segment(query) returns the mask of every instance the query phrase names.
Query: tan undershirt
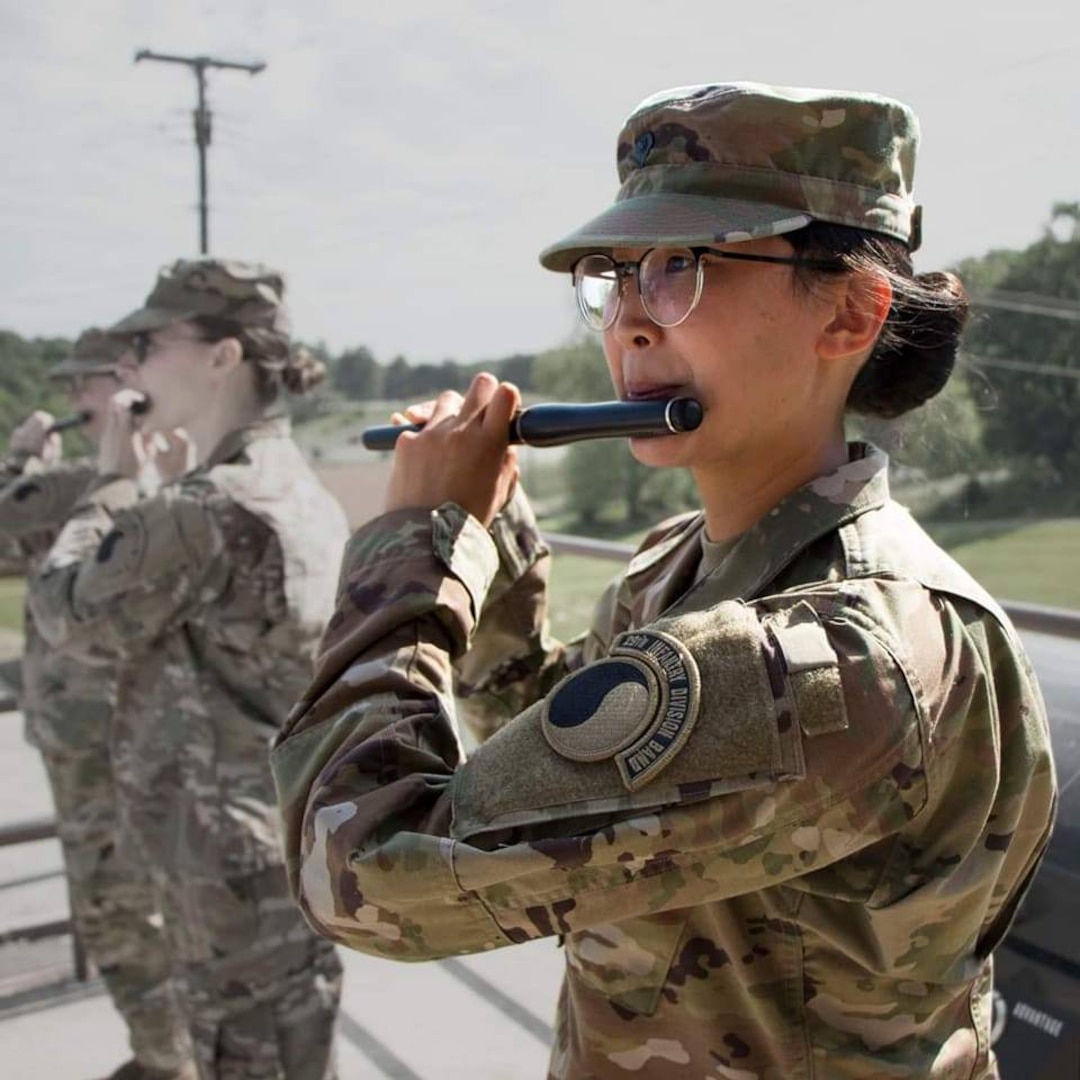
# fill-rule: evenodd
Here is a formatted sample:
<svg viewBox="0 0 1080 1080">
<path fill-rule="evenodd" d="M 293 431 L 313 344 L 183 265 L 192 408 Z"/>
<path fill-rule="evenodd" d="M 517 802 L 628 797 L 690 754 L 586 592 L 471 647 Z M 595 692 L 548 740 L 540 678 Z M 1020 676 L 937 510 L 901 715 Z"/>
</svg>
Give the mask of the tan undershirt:
<svg viewBox="0 0 1080 1080">
<path fill-rule="evenodd" d="M 701 534 L 702 557 L 694 579 L 694 584 L 721 567 L 742 536 L 737 536 L 723 541 L 715 542 L 708 539 L 703 528 Z"/>
</svg>

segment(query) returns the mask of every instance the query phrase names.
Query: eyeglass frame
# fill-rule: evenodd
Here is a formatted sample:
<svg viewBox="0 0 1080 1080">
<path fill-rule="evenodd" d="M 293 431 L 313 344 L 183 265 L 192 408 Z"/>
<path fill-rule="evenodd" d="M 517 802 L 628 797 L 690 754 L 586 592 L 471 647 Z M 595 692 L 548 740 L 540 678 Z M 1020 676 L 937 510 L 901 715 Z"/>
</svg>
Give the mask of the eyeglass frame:
<svg viewBox="0 0 1080 1080">
<path fill-rule="evenodd" d="M 580 257 L 571 268 L 571 283 L 574 288 L 580 315 L 589 329 L 601 333 L 610 329 L 618 317 L 623 297 L 623 283 L 632 275 L 640 298 L 642 295 L 640 273 L 641 264 L 656 250 L 688 251 L 695 257 L 696 282 L 694 297 L 686 313 L 676 322 L 664 324 L 657 321 L 642 302 L 644 312 L 654 324 L 668 330 L 683 324 L 696 309 L 703 293 L 704 279 L 702 259 L 706 256 L 727 260 L 809 267 L 815 269 L 837 272 L 849 270 L 840 260 L 809 257 L 792 257 L 722 251 L 705 246 L 691 246 L 681 247 L 672 245 L 648 248 L 638 260 L 617 260 L 605 251 L 590 252 Z M 600 327 L 596 327 L 586 314 L 581 294 L 577 269 L 586 258 L 606 257 L 612 264 L 618 286 L 616 302 L 611 315 Z"/>
</svg>

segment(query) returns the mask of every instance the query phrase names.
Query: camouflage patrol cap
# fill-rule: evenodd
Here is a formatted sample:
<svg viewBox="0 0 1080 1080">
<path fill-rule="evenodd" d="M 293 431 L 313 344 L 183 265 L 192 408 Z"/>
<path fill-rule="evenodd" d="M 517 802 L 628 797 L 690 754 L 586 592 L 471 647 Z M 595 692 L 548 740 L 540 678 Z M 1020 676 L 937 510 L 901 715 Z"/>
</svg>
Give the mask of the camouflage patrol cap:
<svg viewBox="0 0 1080 1080">
<path fill-rule="evenodd" d="M 142 307 L 109 328 L 109 333 L 122 337 L 164 329 L 175 322 L 203 315 L 232 320 L 248 328 L 260 327 L 289 335 L 289 321 L 284 302 L 285 282 L 282 273 L 257 263 L 209 258 L 181 260 L 161 270 L 155 285 Z"/>
<path fill-rule="evenodd" d="M 46 378 L 68 378 L 79 375 L 110 374 L 115 372 L 116 364 L 126 348 L 125 344 L 99 328 L 89 328 L 78 337 L 69 356 L 48 370 Z"/>
<path fill-rule="evenodd" d="M 540 254 L 540 262 L 548 269 L 567 272 L 583 254 L 616 248 L 664 245 L 701 246 L 744 241 L 791 232 L 815 220 L 846 225 L 900 239 L 913 251 L 918 246 L 920 212 L 911 195 L 919 126 L 914 113 L 902 103 L 874 94 L 776 87 L 753 83 L 703 85 L 667 90 L 645 100 L 628 118 L 618 140 L 617 161 L 621 186 L 613 206 Z"/>
</svg>

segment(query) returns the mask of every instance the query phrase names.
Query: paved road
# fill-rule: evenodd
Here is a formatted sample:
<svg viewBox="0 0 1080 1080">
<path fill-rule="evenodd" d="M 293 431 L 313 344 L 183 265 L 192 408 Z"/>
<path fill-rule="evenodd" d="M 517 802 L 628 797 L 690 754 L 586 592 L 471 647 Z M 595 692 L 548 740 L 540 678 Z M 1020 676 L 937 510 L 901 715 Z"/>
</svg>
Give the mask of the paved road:
<svg viewBox="0 0 1080 1080">
<path fill-rule="evenodd" d="M 1055 722 L 1065 721 L 1071 724 L 1080 724 L 1080 640 L 1053 637 L 1045 634 L 1026 633 L 1022 636 L 1039 678 L 1048 709 Z"/>
</svg>

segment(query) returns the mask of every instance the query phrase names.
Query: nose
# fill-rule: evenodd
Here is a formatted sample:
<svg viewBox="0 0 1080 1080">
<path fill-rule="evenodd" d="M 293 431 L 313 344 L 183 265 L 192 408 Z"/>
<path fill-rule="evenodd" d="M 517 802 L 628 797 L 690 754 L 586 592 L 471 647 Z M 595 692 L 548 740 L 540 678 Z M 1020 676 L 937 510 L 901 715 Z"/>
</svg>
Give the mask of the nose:
<svg viewBox="0 0 1080 1080">
<path fill-rule="evenodd" d="M 130 385 L 132 378 L 138 370 L 138 362 L 133 348 L 128 348 L 121 355 L 117 361 L 115 367 L 115 373 L 120 382 L 125 385 Z"/>
<path fill-rule="evenodd" d="M 622 347 L 644 348 L 657 342 L 662 330 L 647 314 L 642 303 L 635 275 L 629 275 L 622 279 L 620 302 L 615 319 L 608 331 Z"/>
</svg>

